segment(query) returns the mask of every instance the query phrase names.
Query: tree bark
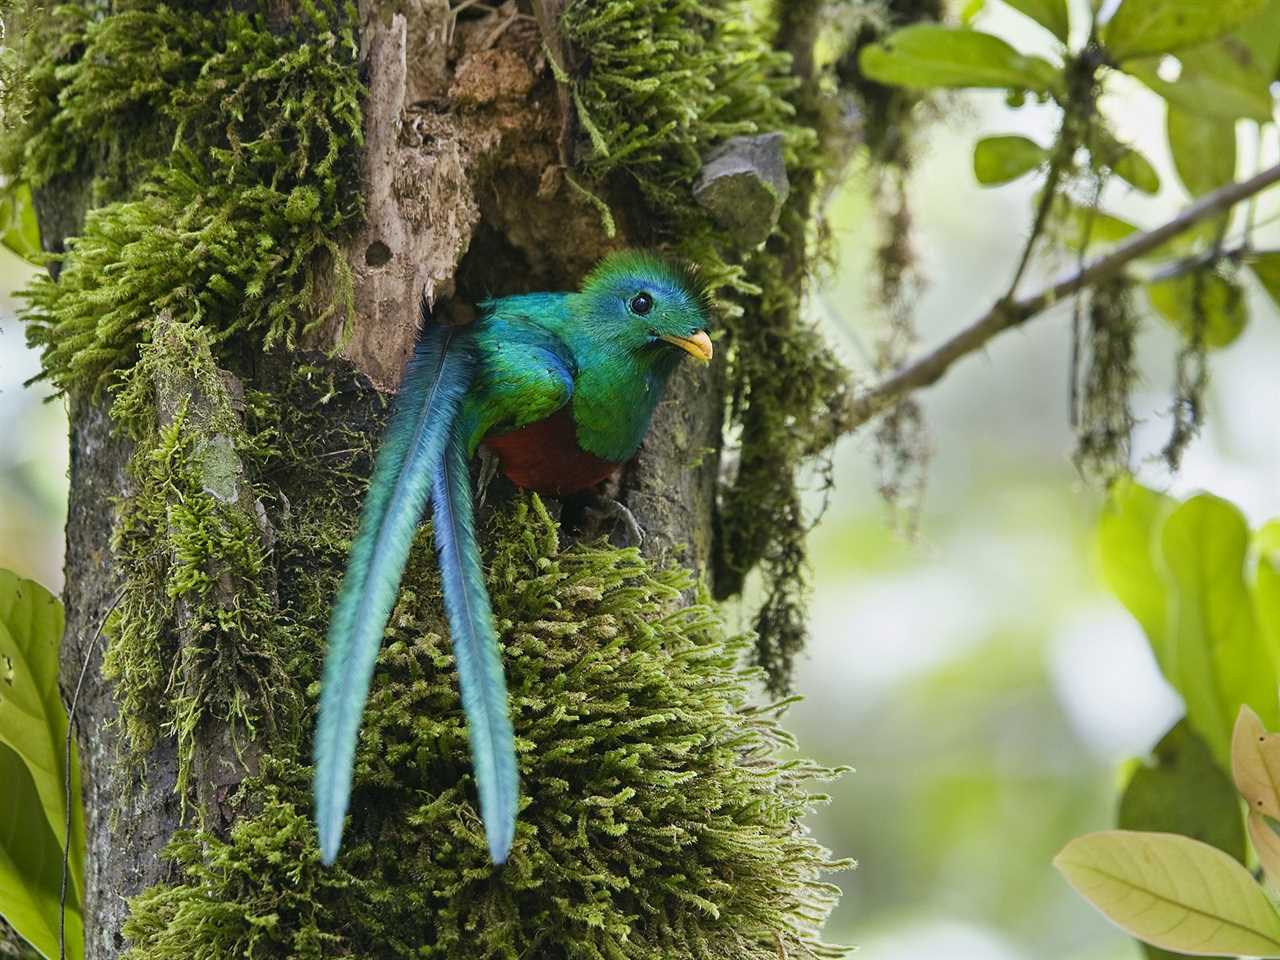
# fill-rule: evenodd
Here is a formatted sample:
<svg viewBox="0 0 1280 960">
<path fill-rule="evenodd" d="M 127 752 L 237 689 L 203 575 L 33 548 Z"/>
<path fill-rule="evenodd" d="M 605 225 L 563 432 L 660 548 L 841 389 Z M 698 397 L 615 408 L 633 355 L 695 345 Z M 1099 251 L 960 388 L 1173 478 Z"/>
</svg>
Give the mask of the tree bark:
<svg viewBox="0 0 1280 960">
<path fill-rule="evenodd" d="M 67 624 L 62 651 L 62 677 L 68 703 L 86 657 L 89 664 L 74 718 L 82 770 L 87 844 L 84 913 L 86 958 L 118 957 L 125 944 L 120 930 L 127 915 L 127 899 L 161 877 L 160 852 L 180 822 L 180 802 L 175 790 L 177 770 L 176 741 L 163 737 L 145 759 L 146 774 L 133 784 L 124 772 L 119 759 L 125 751 L 110 686 L 101 676 L 104 637 L 99 630 L 111 611 L 120 583 L 110 544 L 113 525 L 111 499 L 128 493 L 130 486 L 125 470 L 131 445 L 116 436 L 104 402 L 81 400 L 71 403 L 71 474 L 64 590 Z"/>
<path fill-rule="evenodd" d="M 333 411 L 332 430 L 366 430 L 379 393 L 393 390 L 417 329 L 419 296 L 446 310 L 484 295 L 572 287 L 601 253 L 630 243 L 625 222 L 619 237 L 607 238 L 596 210 L 563 183 L 567 100 L 548 65 L 538 24 L 508 4 L 490 17 L 453 23 L 447 0 L 414 0 L 408 4 L 366 0 L 360 6 L 361 58 L 368 85 L 362 172 L 368 222 L 343 250 L 354 281 L 356 312 L 353 329 L 332 328 L 310 345 L 309 360 L 353 387 L 356 395 Z M 167 876 L 160 852 L 183 822 L 175 738 L 163 735 L 146 756 L 135 779 L 119 761 L 125 752 L 116 700 L 101 668 L 106 637 L 99 634 L 121 589 L 122 574 L 111 545 L 118 499 L 134 492 L 127 468 L 133 445 L 115 430 L 106 397 L 75 396 L 71 403 L 71 453 L 62 674 L 67 700 L 87 657 L 87 673 L 74 718 L 84 772 L 88 871 L 84 912 L 88 960 L 116 958 L 127 946 L 122 930 L 130 897 Z M 622 474 L 617 493 L 645 530 L 644 550 L 651 556 L 704 569 L 708 562 L 721 438 L 723 372 L 705 376 L 686 369 L 672 383 L 638 458 Z M 37 204 L 45 249 L 59 252 L 83 227 L 90 170 L 38 190 Z M 196 760 L 226 754 L 226 725 L 207 721 L 194 733 Z M 236 783 L 195 784 L 206 805 L 212 792 L 225 799 Z M 259 359 L 247 349 L 233 366 L 253 372 Z M 220 809 L 217 818 L 224 831 L 237 813 Z M 268 523 L 280 522 L 278 503 L 269 508 Z"/>
</svg>

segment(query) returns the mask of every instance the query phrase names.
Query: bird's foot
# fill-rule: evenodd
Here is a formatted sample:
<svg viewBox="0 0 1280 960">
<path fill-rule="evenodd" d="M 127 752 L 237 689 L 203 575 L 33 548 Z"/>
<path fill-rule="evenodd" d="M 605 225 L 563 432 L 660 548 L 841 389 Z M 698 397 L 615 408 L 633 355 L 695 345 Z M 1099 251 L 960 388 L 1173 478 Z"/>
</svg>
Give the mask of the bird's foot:
<svg viewBox="0 0 1280 960">
<path fill-rule="evenodd" d="M 498 473 L 500 466 L 500 459 L 493 451 L 482 445 L 478 451 L 480 462 L 480 469 L 476 485 L 475 501 L 477 510 L 483 507 L 489 486 Z"/>
<path fill-rule="evenodd" d="M 630 545 L 640 546 L 644 544 L 645 534 L 631 510 L 619 501 L 605 495 L 597 494 L 586 510 L 591 513 L 603 519 L 610 519 L 623 524 L 627 531 Z"/>
</svg>

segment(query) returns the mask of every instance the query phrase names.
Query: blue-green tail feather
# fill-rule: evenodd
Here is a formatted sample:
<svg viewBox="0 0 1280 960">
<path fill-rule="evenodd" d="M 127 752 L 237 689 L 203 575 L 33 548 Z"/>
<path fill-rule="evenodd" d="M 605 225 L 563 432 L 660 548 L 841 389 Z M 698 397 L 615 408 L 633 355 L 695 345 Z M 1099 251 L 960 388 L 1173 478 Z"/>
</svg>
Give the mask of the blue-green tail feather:
<svg viewBox="0 0 1280 960">
<path fill-rule="evenodd" d="M 502 662 L 482 566 L 474 534 L 473 509 L 465 432 L 456 424 L 432 486 L 433 528 L 443 581 L 443 591 L 458 671 L 463 706 L 466 712 L 473 768 L 490 854 L 494 864 L 506 861 L 514 836 L 518 790 L 518 772 Z"/>
<path fill-rule="evenodd" d="M 394 606 L 407 557 L 472 376 L 475 362 L 464 334 L 454 328 L 431 326 L 425 331 L 404 376 L 392 416 L 380 448 L 341 589 L 331 617 L 314 746 L 315 774 L 314 785 L 315 813 L 323 862 L 331 863 L 337 855 L 350 796 L 356 742 L 374 666 L 387 621 Z"/>
</svg>

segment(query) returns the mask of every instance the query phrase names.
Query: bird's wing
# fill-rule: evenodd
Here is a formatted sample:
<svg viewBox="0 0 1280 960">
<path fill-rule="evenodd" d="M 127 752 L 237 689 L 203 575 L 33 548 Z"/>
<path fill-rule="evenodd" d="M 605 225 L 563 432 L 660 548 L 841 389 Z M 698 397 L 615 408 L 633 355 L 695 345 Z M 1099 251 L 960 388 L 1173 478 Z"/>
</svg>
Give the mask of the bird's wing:
<svg viewBox="0 0 1280 960">
<path fill-rule="evenodd" d="M 313 752 L 315 813 L 323 862 L 331 863 L 337 855 L 351 790 L 355 749 L 364 706 L 385 626 L 394 606 L 410 547 L 458 419 L 476 367 L 473 339 L 467 330 L 433 325 L 425 329 L 406 369 L 389 425 L 382 440 L 343 583 L 331 617 Z"/>
<path fill-rule="evenodd" d="M 467 402 L 469 453 L 473 451 L 486 434 L 507 432 L 547 418 L 570 402 L 573 393 L 576 365 L 569 349 L 554 335 L 523 317 L 496 315 L 487 320 L 476 332 L 478 368 Z"/>
</svg>

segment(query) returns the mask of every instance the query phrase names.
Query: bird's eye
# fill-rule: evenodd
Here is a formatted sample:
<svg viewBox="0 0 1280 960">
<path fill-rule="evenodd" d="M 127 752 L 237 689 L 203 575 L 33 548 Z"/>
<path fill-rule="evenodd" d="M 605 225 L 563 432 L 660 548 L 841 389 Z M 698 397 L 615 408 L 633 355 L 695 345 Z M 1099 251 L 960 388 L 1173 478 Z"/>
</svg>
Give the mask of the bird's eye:
<svg viewBox="0 0 1280 960">
<path fill-rule="evenodd" d="M 631 300 L 629 304 L 631 311 L 638 315 L 643 316 L 648 314 L 651 310 L 653 306 L 653 299 L 649 294 L 641 292 L 635 295 Z"/>
</svg>

